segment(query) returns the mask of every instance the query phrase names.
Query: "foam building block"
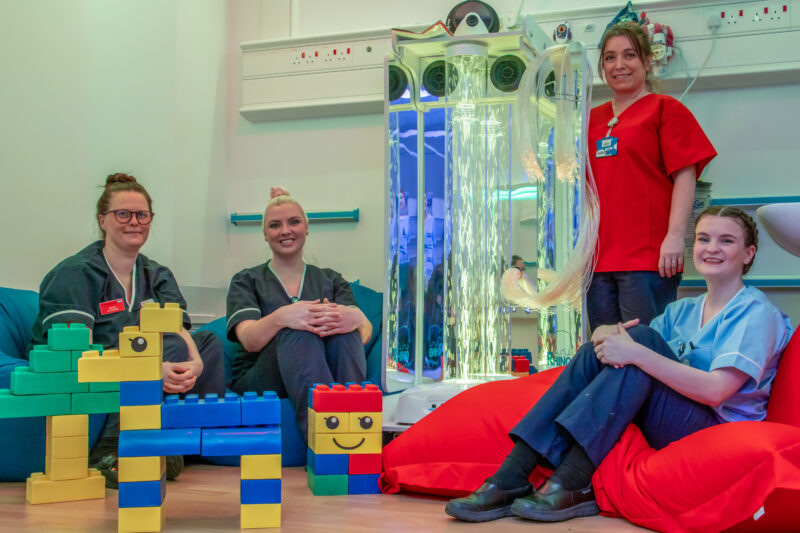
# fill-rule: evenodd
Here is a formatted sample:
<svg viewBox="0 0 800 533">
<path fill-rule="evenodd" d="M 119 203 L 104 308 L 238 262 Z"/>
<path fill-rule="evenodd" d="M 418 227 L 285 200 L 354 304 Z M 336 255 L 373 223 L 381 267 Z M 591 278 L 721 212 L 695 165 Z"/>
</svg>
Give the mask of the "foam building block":
<svg viewBox="0 0 800 533">
<path fill-rule="evenodd" d="M 67 372 L 71 370 L 72 351 L 57 351 L 48 349 L 46 346 L 34 346 L 29 353 L 29 367 L 32 372 Z"/>
<path fill-rule="evenodd" d="M 152 481 L 158 481 L 164 476 L 166 469 L 166 462 L 164 456 L 149 457 L 119 457 L 118 462 L 118 480 L 120 483 L 127 482 Z"/>
<path fill-rule="evenodd" d="M 140 406 L 120 406 L 120 430 L 126 430 L 162 429 L 161 416 L 161 405 L 144 405 Z"/>
<path fill-rule="evenodd" d="M 2 389 L 0 392 L 0 418 L 39 417 L 37 416 L 60 415 L 67 415 L 71 413 L 71 398 L 70 394 L 46 394 L 22 396 L 12 395 L 9 389 Z"/>
<path fill-rule="evenodd" d="M 244 529 L 251 528 L 273 528 L 280 527 L 281 523 L 281 504 L 243 504 L 241 508 L 240 528 Z"/>
<path fill-rule="evenodd" d="M 268 427 L 244 427 L 237 428 L 202 429 L 202 456 L 247 455 L 279 454 L 281 450 L 280 429 Z"/>
<path fill-rule="evenodd" d="M 177 395 L 168 395 L 161 406 L 161 413 L 162 427 L 167 428 L 200 427 L 206 428 L 213 427 L 229 427 L 241 425 L 241 402 L 239 396 L 234 393 L 227 393 L 222 399 L 216 394 L 208 394 L 202 400 L 195 394 L 186 395 L 185 399 L 181 400 Z"/>
<path fill-rule="evenodd" d="M 10 390 L 12 394 L 17 395 L 42 394 L 51 394 L 81 392 L 88 392 L 88 384 L 78 382 L 78 376 L 77 372 L 33 372 L 30 367 L 16 367 L 10 375 Z"/>
<path fill-rule="evenodd" d="M 119 411 L 119 392 L 87 392 L 89 393 L 75 394 L 71 394 L 71 414 L 77 414 L 115 413 Z"/>
<path fill-rule="evenodd" d="M 124 381 L 119 383 L 120 399 L 120 406 L 154 405 L 161 404 L 163 392 L 163 379 L 147 381 Z"/>
<path fill-rule="evenodd" d="M 240 494 L 241 504 L 262 504 L 281 503 L 281 479 L 242 479 L 240 483 Z"/>
<path fill-rule="evenodd" d="M 180 332 L 183 327 L 183 311 L 177 303 L 165 303 L 163 308 L 159 307 L 158 303 L 150 302 L 143 305 L 140 312 L 140 330 L 144 332 L 152 332 L 165 333 L 170 332 L 175 333 Z"/>
<path fill-rule="evenodd" d="M 118 500 L 120 509 L 124 508 L 139 507 L 156 507 L 161 506 L 164 500 L 166 492 L 166 480 L 165 475 L 157 481 L 119 482 L 119 498 Z"/>
<path fill-rule="evenodd" d="M 119 334 L 119 352 L 121 357 L 130 357 L 151 356 L 162 357 L 162 334 L 158 332 L 142 332 L 138 326 L 129 326 L 124 328 L 122 333 Z"/>
<path fill-rule="evenodd" d="M 46 433 L 54 437 L 88 436 L 88 416 L 84 415 L 66 415 L 62 416 L 48 416 L 46 420 Z M 87 448 L 88 446 L 88 437 L 87 439 Z"/>
<path fill-rule="evenodd" d="M 382 436 L 382 395 L 378 387 L 369 383 L 357 384 L 316 384 L 309 391 L 309 442 L 307 483 L 314 495 L 352 494 L 376 494 L 380 492 L 377 481 L 381 472 Z"/>
<path fill-rule="evenodd" d="M 43 473 L 34 473 L 26 480 L 26 501 L 31 504 L 47 503 L 101 498 L 105 498 L 105 478 L 95 469 L 89 469 L 86 478 L 61 481 L 48 480 Z"/>
<path fill-rule="evenodd" d="M 131 357 L 121 358 L 117 350 L 106 350 L 101 354 L 95 351 L 86 351 L 78 361 L 78 381 L 83 382 L 140 381 L 151 381 L 161 379 L 162 375 L 162 357 Z"/>
<path fill-rule="evenodd" d="M 241 455 L 241 479 L 276 479 L 281 478 L 281 454 L 263 454 L 259 455 Z"/>
<path fill-rule="evenodd" d="M 241 423 L 246 426 L 255 425 L 273 425 L 280 424 L 280 402 L 275 392 L 271 391 L 264 391 L 262 396 L 258 396 L 257 392 L 245 392 L 241 400 Z"/>
<path fill-rule="evenodd" d="M 90 336 L 90 330 L 83 324 L 54 324 L 48 331 L 48 345 L 50 349 L 61 351 L 84 350 L 88 349 L 90 344 L 89 340 Z"/>
<path fill-rule="evenodd" d="M 120 431 L 118 453 L 119 457 L 140 457 L 168 455 L 201 455 L 201 430 L 197 428 L 187 428 L 185 429 L 154 429 L 130 431 Z M 232 455 L 232 453 L 222 453 L 221 455 Z"/>
<path fill-rule="evenodd" d="M 164 525 L 166 517 L 165 509 L 162 505 L 154 507 L 123 507 L 119 508 L 118 521 L 118 533 L 131 533 L 135 532 L 144 533 L 155 533 L 160 532 Z"/>
</svg>

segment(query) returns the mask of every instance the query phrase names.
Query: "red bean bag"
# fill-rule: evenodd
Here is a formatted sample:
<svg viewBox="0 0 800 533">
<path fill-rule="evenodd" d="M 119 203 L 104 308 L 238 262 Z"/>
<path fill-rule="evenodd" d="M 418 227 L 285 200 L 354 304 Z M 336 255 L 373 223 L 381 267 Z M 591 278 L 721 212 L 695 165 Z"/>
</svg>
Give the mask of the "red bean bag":
<svg viewBox="0 0 800 533">
<path fill-rule="evenodd" d="M 740 533 L 755 531 L 800 531 L 800 520 L 795 513 L 800 506 L 800 385 L 800 333 L 796 333 L 784 352 L 773 388 L 766 422 L 742 422 L 723 424 L 698 432 L 657 451 L 649 446 L 637 427 L 631 425 L 597 470 L 593 482 L 599 506 L 605 514 L 622 516 L 637 524 L 660 531 L 730 531 Z M 468 390 L 447 402 L 384 448 L 381 487 L 384 492 L 412 491 L 449 496 L 461 496 L 473 491 L 496 470 L 512 446 L 507 433 L 541 396 L 558 375 L 559 368 L 520 379 L 483 384 Z M 540 470 L 531 476 L 533 482 L 539 481 L 546 472 Z"/>
</svg>

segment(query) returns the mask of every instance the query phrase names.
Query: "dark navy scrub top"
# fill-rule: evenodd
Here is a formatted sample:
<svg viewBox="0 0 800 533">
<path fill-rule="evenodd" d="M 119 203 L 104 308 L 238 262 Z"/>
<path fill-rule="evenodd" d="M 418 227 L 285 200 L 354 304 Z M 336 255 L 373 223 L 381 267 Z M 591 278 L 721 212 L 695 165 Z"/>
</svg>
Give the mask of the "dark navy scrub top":
<svg viewBox="0 0 800 533">
<path fill-rule="evenodd" d="M 238 323 L 248 320 L 258 320 L 272 313 L 280 307 L 292 304 L 292 299 L 277 276 L 270 270 L 269 262 L 240 271 L 232 278 L 227 296 L 227 338 L 239 346 L 232 368 L 234 381 L 254 365 L 260 352 L 248 352 L 239 344 L 234 330 Z M 321 268 L 311 265 L 306 265 L 305 274 L 301 285 L 300 300 L 312 301 L 318 299 L 322 301 L 325 297 L 331 302 L 346 306 L 356 306 L 350 285 L 339 273 L 331 269 Z"/>
<path fill-rule="evenodd" d="M 103 253 L 104 241 L 97 241 L 60 263 L 45 276 L 39 288 L 39 314 L 33 326 L 32 344 L 45 344 L 47 331 L 55 323 L 83 323 L 93 330 L 93 343 L 102 345 L 107 348 L 118 346 L 118 336 L 124 326 L 139 325 L 139 310 L 144 302 L 154 301 L 162 304 L 169 302 L 178 303 L 184 311 L 183 316 L 184 327 L 190 330 L 191 324 L 186 308 L 186 302 L 171 271 L 140 253 L 137 257 L 133 273 L 134 301 L 126 302 L 125 289 L 111 269 Z M 108 312 L 108 306 L 103 303 L 122 300 L 122 311 Z"/>
</svg>

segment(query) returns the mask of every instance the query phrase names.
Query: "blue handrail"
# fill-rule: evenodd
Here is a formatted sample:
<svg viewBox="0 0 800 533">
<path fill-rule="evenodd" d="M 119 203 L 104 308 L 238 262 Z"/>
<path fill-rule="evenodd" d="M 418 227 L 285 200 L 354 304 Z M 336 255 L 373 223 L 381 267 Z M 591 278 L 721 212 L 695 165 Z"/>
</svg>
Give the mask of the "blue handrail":
<svg viewBox="0 0 800 533">
<path fill-rule="evenodd" d="M 359 209 L 357 208 L 351 211 L 332 211 L 306 212 L 309 223 L 330 222 L 359 222 Z M 259 213 L 234 213 L 230 215 L 230 222 L 235 225 L 246 224 L 260 224 L 262 221 L 263 214 Z"/>
</svg>

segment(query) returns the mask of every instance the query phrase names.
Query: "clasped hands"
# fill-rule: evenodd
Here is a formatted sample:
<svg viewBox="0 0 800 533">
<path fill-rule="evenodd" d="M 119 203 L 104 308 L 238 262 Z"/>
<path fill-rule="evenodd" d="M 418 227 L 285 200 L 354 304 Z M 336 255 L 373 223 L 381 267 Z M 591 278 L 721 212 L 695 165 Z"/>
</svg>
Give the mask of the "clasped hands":
<svg viewBox="0 0 800 533">
<path fill-rule="evenodd" d="M 172 394 L 185 393 L 191 390 L 194 386 L 197 379 L 202 372 L 203 368 L 202 359 L 192 359 L 182 362 L 162 362 L 163 378 L 163 390 L 168 393 Z"/>
<path fill-rule="evenodd" d="M 284 326 L 292 329 L 308 331 L 323 337 L 339 334 L 352 332 L 357 328 L 361 320 L 361 315 L 354 309 L 331 302 L 325 297 L 322 301 L 318 299 L 311 301 L 300 301 L 280 308 L 282 322 Z"/>
<path fill-rule="evenodd" d="M 615 325 L 608 325 L 600 326 L 593 331 L 591 339 L 597 359 L 602 363 L 616 368 L 620 368 L 628 364 L 633 364 L 641 351 L 641 346 L 630 335 L 626 330 L 640 323 L 637 318 L 623 323 L 621 322 Z"/>
</svg>

